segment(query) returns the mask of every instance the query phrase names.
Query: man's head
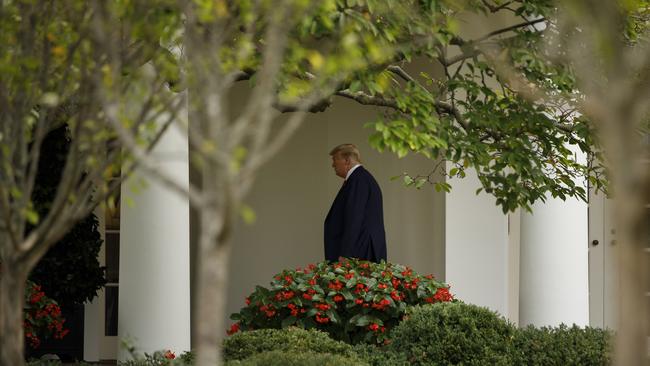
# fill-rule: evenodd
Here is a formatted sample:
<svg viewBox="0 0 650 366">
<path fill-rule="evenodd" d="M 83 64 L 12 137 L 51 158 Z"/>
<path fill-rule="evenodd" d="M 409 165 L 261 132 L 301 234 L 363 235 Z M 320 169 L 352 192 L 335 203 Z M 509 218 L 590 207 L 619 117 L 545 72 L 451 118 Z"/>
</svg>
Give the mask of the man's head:
<svg viewBox="0 0 650 366">
<path fill-rule="evenodd" d="M 329 154 L 332 158 L 332 167 L 334 168 L 336 175 L 342 178 L 345 178 L 349 170 L 355 165 L 361 163 L 360 155 L 359 151 L 355 145 L 351 144 L 341 144 L 332 149 Z"/>
</svg>

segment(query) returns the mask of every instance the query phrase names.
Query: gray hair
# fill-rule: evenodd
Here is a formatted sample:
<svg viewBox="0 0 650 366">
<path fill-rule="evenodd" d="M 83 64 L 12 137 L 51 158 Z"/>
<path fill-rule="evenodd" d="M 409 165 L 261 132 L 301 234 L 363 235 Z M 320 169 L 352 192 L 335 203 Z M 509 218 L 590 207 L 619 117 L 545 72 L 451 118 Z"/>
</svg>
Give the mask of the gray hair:
<svg viewBox="0 0 650 366">
<path fill-rule="evenodd" d="M 356 162 L 361 163 L 360 153 L 357 147 L 353 144 L 345 143 L 347 144 L 342 144 L 337 146 L 330 151 L 329 155 L 334 156 L 338 154 L 344 158 L 352 160 Z"/>
</svg>

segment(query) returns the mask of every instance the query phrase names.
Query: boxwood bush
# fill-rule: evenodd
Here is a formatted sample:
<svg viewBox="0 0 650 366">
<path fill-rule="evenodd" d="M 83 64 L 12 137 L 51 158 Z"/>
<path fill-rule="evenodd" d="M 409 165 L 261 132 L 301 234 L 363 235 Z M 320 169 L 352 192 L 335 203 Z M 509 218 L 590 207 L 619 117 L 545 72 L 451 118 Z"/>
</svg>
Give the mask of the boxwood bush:
<svg viewBox="0 0 650 366">
<path fill-rule="evenodd" d="M 234 335 L 225 340 L 223 346 L 223 357 L 225 361 L 236 360 L 243 360 L 253 355 L 270 351 L 278 351 L 290 353 L 313 353 L 334 354 L 341 355 L 345 357 L 355 357 L 355 354 L 351 346 L 345 343 L 337 341 L 331 338 L 325 333 L 314 329 L 310 330 L 306 330 L 294 327 L 281 330 L 275 329 L 265 329 L 242 332 Z"/>
<path fill-rule="evenodd" d="M 226 362 L 224 366 L 367 366 L 367 364 L 356 358 L 352 358 L 334 354 L 326 353 L 302 352 L 270 351 L 256 354 L 244 360 L 235 360 Z"/>
<path fill-rule="evenodd" d="M 273 328 L 277 329 L 295 326 L 302 328 L 317 328 L 328 333 L 335 339 L 354 344 L 362 342 L 380 344 L 385 342 L 391 329 L 399 323 L 407 307 L 412 305 L 452 301 L 453 297 L 449 291 L 449 286 L 433 279 L 433 275 L 421 276 L 408 267 L 402 265 L 383 262 L 379 263 L 350 259 L 342 262 L 313 264 L 304 269 L 286 270 L 276 275 L 268 288 L 259 286 L 246 300 L 246 306 L 230 317 L 236 321 L 227 333 L 232 335 L 240 330 L 262 329 Z"/>
<path fill-rule="evenodd" d="M 611 331 L 591 327 L 581 328 L 575 325 L 571 327 L 561 325 L 555 328 L 548 327 L 538 328 L 530 326 L 519 330 L 515 341 L 517 353 L 516 365 L 524 366 L 568 365 L 610 365 L 613 344 Z"/>
<path fill-rule="evenodd" d="M 457 302 L 413 307 L 405 319 L 391 333 L 392 342 L 388 345 L 388 350 L 397 353 L 401 352 L 405 355 L 408 362 L 413 365 L 445 365 L 452 364 L 475 365 L 512 365 L 514 361 L 514 340 L 517 328 L 489 309 Z"/>
<path fill-rule="evenodd" d="M 353 346 L 354 353 L 362 360 L 370 366 L 409 366 L 410 364 L 407 360 L 405 354 L 391 350 L 386 349 L 388 348 L 369 344 L 358 344 Z"/>
</svg>

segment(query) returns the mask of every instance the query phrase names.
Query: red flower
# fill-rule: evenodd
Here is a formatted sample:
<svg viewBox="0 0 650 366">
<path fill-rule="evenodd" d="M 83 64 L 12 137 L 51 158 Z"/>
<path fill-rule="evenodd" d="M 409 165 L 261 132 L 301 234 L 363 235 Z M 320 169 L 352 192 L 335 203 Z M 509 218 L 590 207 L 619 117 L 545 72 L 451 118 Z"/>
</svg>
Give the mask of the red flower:
<svg viewBox="0 0 650 366">
<path fill-rule="evenodd" d="M 312 295 L 307 293 L 303 293 L 302 296 L 305 300 L 312 300 Z"/>
<path fill-rule="evenodd" d="M 355 298 L 355 303 L 359 305 L 364 303 L 364 300 L 361 298 L 357 298 L 356 300 Z"/>
<path fill-rule="evenodd" d="M 287 276 L 284 277 L 285 281 L 285 285 L 289 285 L 292 284 L 293 280 L 292 277 L 287 275 Z"/>
<path fill-rule="evenodd" d="M 174 353 L 170 350 L 168 350 L 164 353 L 164 357 L 167 359 L 175 359 L 176 357 Z M 236 323 L 232 325 L 234 326 L 238 323 Z M 231 329 L 232 331 L 232 326 Z"/>
<path fill-rule="evenodd" d="M 337 280 L 333 281 L 335 282 L 330 282 L 328 285 L 329 288 L 335 291 L 339 291 L 343 288 L 343 284 L 341 281 Z"/>
<path fill-rule="evenodd" d="M 40 291 L 32 294 L 30 298 L 30 303 L 34 304 L 39 302 L 45 295 L 45 293 Z M 40 289 L 40 286 L 37 287 Z"/>
<path fill-rule="evenodd" d="M 321 317 L 321 313 L 316 313 L 315 320 L 319 323 L 324 324 L 329 322 L 330 320 L 327 316 L 323 317 Z"/>
<path fill-rule="evenodd" d="M 425 276 L 423 276 L 427 279 L 431 280 L 435 277 L 431 274 Z"/>
<path fill-rule="evenodd" d="M 340 295 L 335 295 L 333 299 L 336 302 L 340 302 L 344 300 L 344 297 Z"/>
<path fill-rule="evenodd" d="M 352 273 L 347 273 L 343 276 L 346 277 L 344 278 L 348 280 L 353 278 L 354 276 L 354 274 Z"/>
<path fill-rule="evenodd" d="M 447 302 L 453 300 L 453 295 L 450 294 L 448 288 L 441 287 L 440 289 L 439 287 L 433 297 L 435 300 L 443 302 Z"/>
<path fill-rule="evenodd" d="M 376 309 L 381 311 L 382 310 L 390 304 L 390 301 L 387 299 L 382 299 L 380 302 L 372 304 L 372 308 Z"/>
<path fill-rule="evenodd" d="M 276 311 L 274 310 L 267 310 L 266 312 L 266 316 L 270 318 L 271 317 L 273 317 L 276 313 Z"/>
<path fill-rule="evenodd" d="M 393 288 L 397 289 L 401 283 L 402 282 L 398 279 L 394 278 L 391 280 L 393 287 Z"/>
<path fill-rule="evenodd" d="M 314 305 L 316 308 L 322 311 L 325 311 L 330 309 L 330 305 L 328 304 L 321 303 Z"/>
<path fill-rule="evenodd" d="M 375 331 L 379 330 L 379 325 L 375 323 L 373 323 L 368 326 L 368 329 L 374 332 L 377 332 Z"/>
<path fill-rule="evenodd" d="M 250 305 L 251 302 L 249 297 L 246 297 L 245 301 L 246 305 Z"/>
<path fill-rule="evenodd" d="M 318 283 L 316 283 L 316 279 L 315 277 L 313 278 L 308 281 L 309 285 L 314 286 Z"/>
<path fill-rule="evenodd" d="M 317 267 L 316 268 L 315 264 L 311 263 L 313 264 L 309 264 L 308 266 L 309 270 L 314 271 Z"/>
<path fill-rule="evenodd" d="M 379 283 L 378 286 L 379 289 L 386 289 L 388 286 L 387 285 L 383 283 Z"/>
<path fill-rule="evenodd" d="M 396 291 L 392 291 L 390 295 L 391 297 L 394 301 L 398 301 L 402 300 L 402 298 L 399 294 L 398 295 Z"/>
<path fill-rule="evenodd" d="M 401 272 L 402 276 L 407 277 L 412 275 L 412 271 L 408 266 L 406 270 Z"/>
</svg>

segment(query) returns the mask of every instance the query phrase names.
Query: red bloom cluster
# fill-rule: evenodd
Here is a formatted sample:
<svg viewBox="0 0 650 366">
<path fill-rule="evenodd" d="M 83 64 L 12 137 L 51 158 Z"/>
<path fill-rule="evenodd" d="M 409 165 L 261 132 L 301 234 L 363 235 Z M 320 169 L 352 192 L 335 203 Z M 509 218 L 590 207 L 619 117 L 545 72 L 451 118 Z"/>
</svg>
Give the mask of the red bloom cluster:
<svg viewBox="0 0 650 366">
<path fill-rule="evenodd" d="M 341 281 L 337 280 L 333 281 L 335 282 L 330 282 L 328 285 L 328 287 L 334 291 L 341 291 L 341 290 L 344 286 L 344 285 Z"/>
<path fill-rule="evenodd" d="M 351 259 L 336 263 L 323 262 L 309 265 L 304 269 L 286 270 L 275 276 L 270 288 L 258 287 L 246 300 L 246 306 L 230 317 L 236 321 L 226 333 L 233 334 L 241 330 L 295 326 L 306 328 L 313 327 L 326 331 L 335 339 L 368 339 L 379 344 L 386 343 L 390 329 L 400 322 L 404 314 L 404 305 L 410 305 L 453 300 L 447 285 L 433 280 L 432 276 L 420 276 L 408 267 L 387 263 L 373 263 Z"/>
<path fill-rule="evenodd" d="M 363 292 L 367 292 L 367 286 L 361 283 L 358 283 L 354 292 L 356 294 L 358 294 L 363 291 Z"/>
<path fill-rule="evenodd" d="M 440 287 L 442 288 L 438 288 L 433 298 L 438 301 L 443 302 L 448 302 L 453 300 L 453 295 L 450 294 L 448 288 Z"/>
<path fill-rule="evenodd" d="M 316 313 L 316 314 L 315 318 L 316 322 L 323 324 L 331 322 L 330 321 L 330 319 L 326 316 L 322 317 L 321 314 L 322 313 Z"/>
<path fill-rule="evenodd" d="M 61 339 L 69 333 L 69 330 L 64 328 L 65 319 L 62 317 L 62 313 L 60 307 L 42 291 L 41 286 L 29 282 L 25 294 L 26 305 L 25 312 L 25 318 L 23 324 L 25 336 L 28 342 L 32 348 L 39 348 L 41 341 L 40 337 L 52 337 L 56 339 Z"/>
<path fill-rule="evenodd" d="M 308 289 L 307 292 L 302 294 L 302 297 L 306 300 L 312 300 L 312 296 L 316 293 L 316 291 L 312 289 Z"/>
<path fill-rule="evenodd" d="M 390 305 L 390 301 L 387 299 L 383 299 L 378 302 L 372 304 L 372 308 L 377 310 L 382 311 L 387 307 Z"/>
<path fill-rule="evenodd" d="M 276 310 L 275 310 L 273 305 L 271 304 L 267 305 L 261 305 L 259 308 L 261 312 L 265 313 L 268 318 L 272 317 L 276 314 Z"/>
<path fill-rule="evenodd" d="M 275 299 L 278 301 L 284 300 L 288 300 L 294 297 L 294 292 L 292 291 L 281 291 L 283 292 L 279 292 L 275 295 Z"/>
<path fill-rule="evenodd" d="M 240 326 L 238 321 L 237 323 L 232 324 L 229 330 L 226 331 L 227 335 L 231 335 L 236 333 L 240 330 Z"/>
<path fill-rule="evenodd" d="M 314 307 L 322 311 L 325 311 L 330 309 L 330 305 L 322 303 L 318 303 L 320 304 L 315 304 Z"/>
<path fill-rule="evenodd" d="M 386 329 L 385 326 L 380 326 L 376 323 L 373 323 L 368 326 L 368 330 L 375 332 L 380 331 L 378 332 L 384 333 Z"/>
<path fill-rule="evenodd" d="M 292 303 L 287 304 L 287 306 L 288 309 L 289 307 L 291 316 L 297 317 L 298 315 L 306 312 L 306 309 L 299 307 Z"/>
<path fill-rule="evenodd" d="M 176 357 L 174 353 L 170 350 L 168 350 L 163 354 L 164 358 L 169 359 L 175 359 Z"/>
</svg>

